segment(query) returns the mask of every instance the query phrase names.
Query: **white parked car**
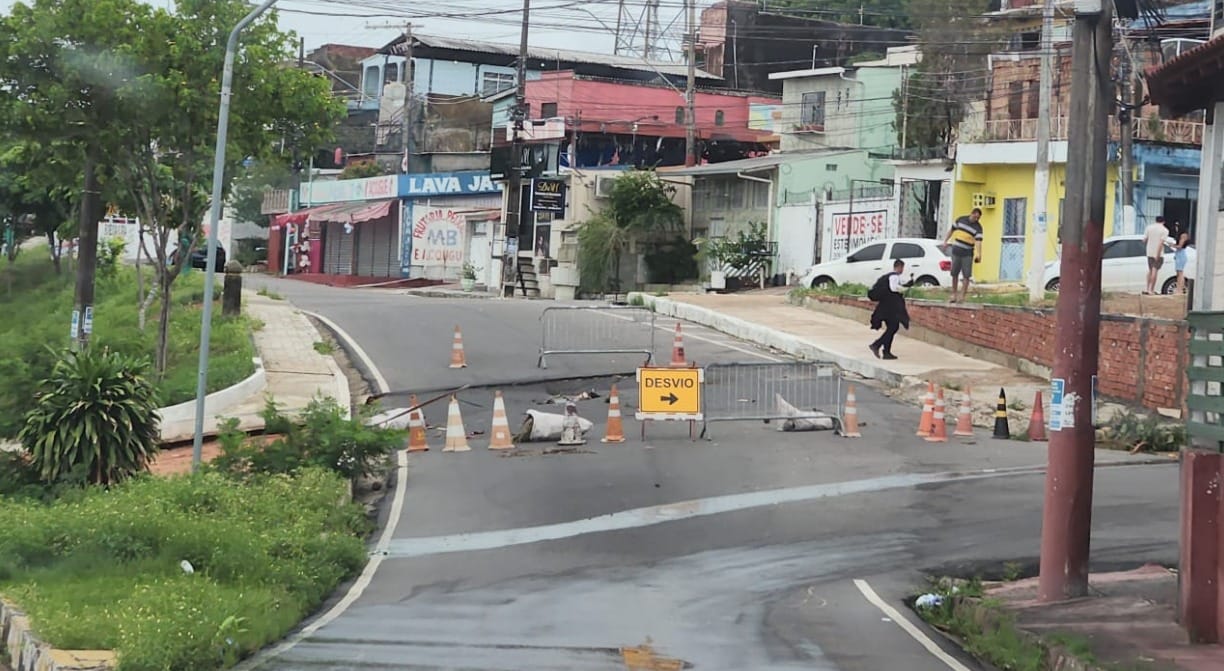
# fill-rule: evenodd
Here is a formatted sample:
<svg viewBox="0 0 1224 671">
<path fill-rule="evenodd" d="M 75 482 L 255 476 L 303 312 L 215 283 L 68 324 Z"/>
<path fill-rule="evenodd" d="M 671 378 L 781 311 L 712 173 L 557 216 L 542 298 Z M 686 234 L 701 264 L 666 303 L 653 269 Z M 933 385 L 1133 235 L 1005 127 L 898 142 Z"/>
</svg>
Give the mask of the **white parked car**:
<svg viewBox="0 0 1224 671">
<path fill-rule="evenodd" d="M 799 281 L 801 286 L 816 288 L 846 284 L 873 285 L 880 276 L 891 271 L 894 259 L 903 259 L 906 264 L 904 276 L 907 282 L 912 280 L 915 286 L 933 287 L 950 285 L 951 259 L 938 240 L 921 238 L 896 238 L 869 242 L 853 250 L 847 256 L 810 267 Z"/>
<path fill-rule="evenodd" d="M 1106 238 L 1103 243 L 1101 276 L 1102 292 L 1140 293 L 1146 289 L 1147 265 L 1146 251 L 1142 235 L 1123 235 Z M 1173 246 L 1166 244 L 1163 264 L 1158 272 L 1156 287 L 1161 294 L 1173 294 L 1176 290 L 1176 273 Z M 1044 274 L 1044 284 L 1047 291 L 1058 291 L 1060 283 L 1060 260 L 1056 259 L 1046 264 Z M 1195 272 L 1195 251 L 1192 247 L 1187 249 L 1187 265 L 1185 271 L 1187 286 L 1191 282 Z"/>
</svg>

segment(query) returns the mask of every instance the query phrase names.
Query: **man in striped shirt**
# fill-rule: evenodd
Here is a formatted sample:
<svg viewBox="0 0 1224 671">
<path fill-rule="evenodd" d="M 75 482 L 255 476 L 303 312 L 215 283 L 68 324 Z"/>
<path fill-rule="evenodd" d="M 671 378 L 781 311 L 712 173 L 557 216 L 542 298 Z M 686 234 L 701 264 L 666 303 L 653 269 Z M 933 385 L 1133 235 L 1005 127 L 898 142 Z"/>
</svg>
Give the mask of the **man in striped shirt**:
<svg viewBox="0 0 1224 671">
<path fill-rule="evenodd" d="M 964 301 L 970 285 L 973 264 L 981 262 L 981 247 L 983 236 L 983 229 L 979 221 L 982 214 L 980 208 L 974 208 L 969 215 L 958 218 L 951 228 L 943 244 L 950 247 L 952 286 L 952 303 Z M 958 283 L 958 278 L 963 279 L 963 283 Z"/>
</svg>

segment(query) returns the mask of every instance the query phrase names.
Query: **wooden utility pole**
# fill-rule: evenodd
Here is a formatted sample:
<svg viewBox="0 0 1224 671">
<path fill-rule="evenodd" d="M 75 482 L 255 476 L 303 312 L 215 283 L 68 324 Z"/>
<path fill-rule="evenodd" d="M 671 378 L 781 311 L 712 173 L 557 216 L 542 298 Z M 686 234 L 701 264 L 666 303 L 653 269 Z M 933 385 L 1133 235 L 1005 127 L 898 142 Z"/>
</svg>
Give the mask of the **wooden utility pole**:
<svg viewBox="0 0 1224 671">
<path fill-rule="evenodd" d="M 523 0 L 519 52 L 517 61 L 515 106 L 511 116 L 513 120 L 510 158 L 508 167 L 506 224 L 502 274 L 503 296 L 513 297 L 517 270 L 517 253 L 521 222 L 523 151 L 522 133 L 527 115 L 525 93 L 529 27 L 530 0 Z"/>
<path fill-rule="evenodd" d="M 96 269 L 101 196 L 97 172 L 96 150 L 89 148 L 84 159 L 83 168 L 83 180 L 78 228 L 78 259 L 71 331 L 73 350 L 80 351 L 87 349 L 92 329 Z"/>
<path fill-rule="evenodd" d="M 405 44 L 405 61 L 403 74 L 405 89 L 404 107 L 402 113 L 403 120 L 402 124 L 403 146 L 404 156 L 402 170 L 405 174 L 411 172 L 411 156 L 413 123 L 414 70 L 413 59 L 413 23 L 406 23 L 404 28 Z"/>
<path fill-rule="evenodd" d="M 696 23 L 695 0 L 685 0 L 687 13 L 687 81 L 685 94 L 686 102 L 686 166 L 693 166 L 697 164 L 697 149 L 695 103 L 696 57 Z"/>
<path fill-rule="evenodd" d="M 1041 58 L 1039 85 L 1039 105 L 1037 125 L 1037 151 L 1034 190 L 1034 215 L 1033 228 L 1029 235 L 1030 243 L 1030 261 L 1028 281 L 1030 301 L 1036 303 L 1044 298 L 1044 273 L 1047 231 L 1050 175 L 1049 146 L 1051 138 L 1051 118 L 1053 55 L 1052 35 L 1054 12 L 1054 0 L 1044 0 L 1043 19 L 1040 44 Z"/>
<path fill-rule="evenodd" d="M 1133 171 L 1133 144 L 1134 128 L 1132 103 L 1133 77 L 1131 69 L 1130 53 L 1123 35 L 1118 44 L 1119 75 L 1121 87 L 1120 103 L 1117 114 L 1120 136 L 1119 140 L 1121 203 L 1123 207 L 1125 223 L 1129 226 L 1135 226 Z M 1137 230 L 1127 230 L 1126 233 L 1137 233 Z"/>
<path fill-rule="evenodd" d="M 1061 280 L 1056 312 L 1056 341 L 1052 380 L 1048 458 L 1040 554 L 1038 601 L 1049 602 L 1087 595 L 1092 504 L 1095 437 L 1092 413 L 1092 380 L 1098 369 L 1099 346 L 1101 255 L 1104 224 L 1109 116 L 1114 104 L 1110 67 L 1113 53 L 1112 3 L 1088 0 L 1077 3 L 1072 45 L 1072 74 L 1065 198 L 1062 226 Z"/>
</svg>

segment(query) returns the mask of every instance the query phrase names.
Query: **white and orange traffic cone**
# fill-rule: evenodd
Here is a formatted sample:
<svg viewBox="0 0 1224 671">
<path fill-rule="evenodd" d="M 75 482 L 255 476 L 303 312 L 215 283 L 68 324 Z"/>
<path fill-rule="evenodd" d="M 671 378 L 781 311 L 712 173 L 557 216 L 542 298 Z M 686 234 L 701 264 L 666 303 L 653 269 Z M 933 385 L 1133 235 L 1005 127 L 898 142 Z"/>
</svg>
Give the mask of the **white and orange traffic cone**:
<svg viewBox="0 0 1224 671">
<path fill-rule="evenodd" d="M 416 395 L 411 395 L 409 401 L 409 407 L 414 409 L 410 411 L 408 416 L 409 430 L 409 434 L 407 448 L 408 452 L 429 451 L 427 435 L 423 413 L 421 409 L 417 407 L 418 403 L 418 399 Z"/>
<path fill-rule="evenodd" d="M 675 332 L 673 344 L 673 349 L 670 367 L 688 367 L 688 363 L 685 358 L 685 351 L 681 329 L 681 324 L 677 322 L 675 328 Z"/>
<path fill-rule="evenodd" d="M 922 437 L 929 436 L 931 431 L 931 426 L 933 419 L 935 392 L 933 382 L 928 381 L 928 390 L 922 397 L 923 406 L 916 435 Z"/>
<path fill-rule="evenodd" d="M 843 419 L 842 433 L 843 437 L 854 438 L 862 437 L 859 428 L 857 413 L 856 395 L 853 384 L 850 384 L 847 391 L 846 402 Z"/>
<path fill-rule="evenodd" d="M 932 427 L 930 433 L 925 439 L 928 442 L 947 442 L 946 407 L 942 386 L 938 391 L 934 406 Z"/>
<path fill-rule="evenodd" d="M 453 369 L 463 368 L 467 367 L 463 341 L 460 327 L 456 326 L 454 332 L 452 346 L 451 358 L 449 367 Z"/>
<path fill-rule="evenodd" d="M 467 442 L 466 433 L 462 421 L 458 399 L 452 395 L 449 406 L 445 443 L 442 452 L 465 452 L 471 449 Z"/>
<path fill-rule="evenodd" d="M 971 388 L 967 388 L 962 400 L 954 435 L 962 437 L 973 437 Z"/>
<path fill-rule="evenodd" d="M 495 394 L 493 417 L 489 450 L 507 450 L 515 448 L 506 413 L 502 392 L 498 391 Z"/>
<path fill-rule="evenodd" d="M 623 421 L 620 408 L 619 397 L 616 386 L 613 383 L 609 395 L 609 406 L 607 423 L 605 431 L 605 437 L 600 441 L 604 443 L 621 443 L 625 442 L 625 438 L 623 430 Z"/>
</svg>

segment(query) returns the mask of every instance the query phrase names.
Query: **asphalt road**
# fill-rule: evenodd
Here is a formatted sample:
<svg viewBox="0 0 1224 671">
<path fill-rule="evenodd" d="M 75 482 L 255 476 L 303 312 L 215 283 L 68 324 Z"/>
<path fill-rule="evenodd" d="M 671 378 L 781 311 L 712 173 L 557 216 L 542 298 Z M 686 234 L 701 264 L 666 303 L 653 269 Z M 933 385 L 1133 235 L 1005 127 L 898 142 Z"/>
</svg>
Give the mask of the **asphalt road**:
<svg viewBox="0 0 1224 671">
<path fill-rule="evenodd" d="M 431 431 L 432 451 L 411 456 L 401 511 L 372 572 L 316 625 L 255 664 L 265 669 L 424 669 L 561 671 L 690 668 L 718 670 L 945 671 L 962 659 L 955 650 L 938 657 L 894 620 L 917 621 L 902 605 L 928 571 L 972 571 L 1035 558 L 1039 539 L 1045 445 L 988 439 L 934 445 L 912 436 L 917 414 L 860 385 L 858 395 L 864 438 L 850 441 L 827 432 L 785 433 L 775 423 L 737 422 L 712 425 L 712 440 L 690 441 L 683 423 L 651 424 L 643 442 L 631 414 L 638 401 L 632 380 L 620 380 L 628 442 L 602 445 L 609 374 L 631 371 L 641 357 L 556 357 L 545 372 L 536 367 L 543 302 L 425 299 L 372 290 L 347 290 L 260 279 L 300 306 L 331 318 L 360 344 L 395 392 L 385 400 L 392 406 L 407 392 L 477 385 L 459 394 L 468 433 L 489 428 L 493 387 L 503 390 L 512 424 L 530 407 L 556 411 L 549 398 L 592 388 L 602 397 L 579 402 L 580 414 L 596 423 L 587 444 L 572 452 L 547 454 L 548 445 L 524 445 L 515 456 L 487 451 L 484 435 L 471 437 L 472 453 L 441 454 L 441 433 Z M 1101 452 L 1097 460 L 1122 463 L 1097 468 L 1093 548 L 1097 567 L 1174 561 L 1177 547 L 1177 466 L 1136 464 L 1128 455 Z M 704 364 L 781 361 L 780 357 L 700 328 L 684 326 L 688 356 Z M 462 326 L 469 369 L 448 370 L 451 330 Z M 669 355 L 672 323 L 660 320 L 657 356 Z M 445 425 L 445 407 L 438 403 L 426 413 L 430 424 Z M 545 377 L 591 377 L 544 383 Z"/>
</svg>

